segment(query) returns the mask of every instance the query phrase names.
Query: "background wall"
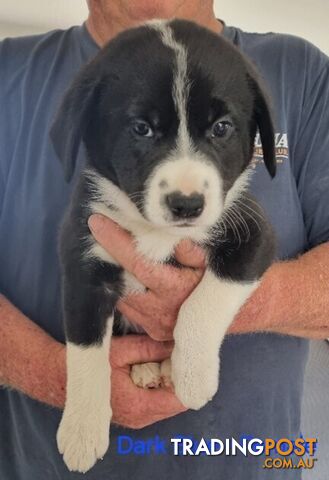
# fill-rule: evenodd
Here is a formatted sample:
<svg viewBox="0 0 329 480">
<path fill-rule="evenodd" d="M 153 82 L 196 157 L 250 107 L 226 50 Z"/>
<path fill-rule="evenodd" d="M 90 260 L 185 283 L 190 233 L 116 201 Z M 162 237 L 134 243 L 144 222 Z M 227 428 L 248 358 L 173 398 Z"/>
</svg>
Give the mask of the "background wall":
<svg viewBox="0 0 329 480">
<path fill-rule="evenodd" d="M 225 20 L 227 24 L 238 26 L 246 30 L 263 32 L 272 31 L 292 33 L 304 37 L 316 44 L 329 55 L 329 37 L 328 33 L 329 2 L 325 0 L 234 0 L 227 1 L 216 0 L 215 5 L 216 13 L 218 17 Z M 56 28 L 66 28 L 73 25 L 82 23 L 88 14 L 85 0 L 30 0 L 0 0 L 0 38 L 7 36 L 14 36 L 44 32 Z"/>
</svg>

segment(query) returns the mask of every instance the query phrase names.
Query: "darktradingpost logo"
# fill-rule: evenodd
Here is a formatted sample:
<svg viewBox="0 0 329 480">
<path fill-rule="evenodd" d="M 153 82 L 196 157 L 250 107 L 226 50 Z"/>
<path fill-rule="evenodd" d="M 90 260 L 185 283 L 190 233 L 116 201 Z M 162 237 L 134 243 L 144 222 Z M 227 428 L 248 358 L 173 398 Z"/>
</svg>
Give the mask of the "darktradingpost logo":
<svg viewBox="0 0 329 480">
<path fill-rule="evenodd" d="M 257 457 L 261 458 L 260 466 L 265 469 L 312 469 L 317 461 L 315 455 L 317 448 L 317 438 L 304 438 L 303 435 L 293 440 L 286 438 L 275 439 L 271 438 L 260 439 L 251 435 L 241 435 L 239 439 L 231 438 L 222 439 L 218 438 L 204 438 L 196 439 L 192 436 L 177 435 L 169 439 L 164 439 L 157 435 L 152 438 L 140 440 L 127 435 L 120 435 L 117 439 L 117 453 L 120 455 L 157 455 L 190 456 L 224 456 L 237 457 L 241 456 L 248 457 Z"/>
</svg>

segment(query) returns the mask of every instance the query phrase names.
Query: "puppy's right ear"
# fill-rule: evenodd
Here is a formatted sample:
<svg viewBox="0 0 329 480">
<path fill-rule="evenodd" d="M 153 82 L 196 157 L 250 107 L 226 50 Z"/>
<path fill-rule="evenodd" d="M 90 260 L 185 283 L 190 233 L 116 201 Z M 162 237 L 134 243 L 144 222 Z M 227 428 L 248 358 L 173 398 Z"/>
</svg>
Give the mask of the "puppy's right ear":
<svg viewBox="0 0 329 480">
<path fill-rule="evenodd" d="M 65 94 L 50 131 L 50 137 L 56 153 L 64 167 L 65 180 L 69 182 L 73 176 L 78 152 L 80 144 L 90 119 L 89 114 L 96 97 L 97 88 L 99 84 L 99 79 L 94 76 L 92 66 L 88 65 L 78 75 L 71 86 Z"/>
<path fill-rule="evenodd" d="M 276 173 L 275 137 L 275 134 L 272 110 L 270 105 L 271 103 L 268 95 L 262 81 L 253 66 L 250 63 L 247 79 L 254 96 L 254 118 L 259 131 L 262 144 L 264 163 L 272 179 Z"/>
</svg>

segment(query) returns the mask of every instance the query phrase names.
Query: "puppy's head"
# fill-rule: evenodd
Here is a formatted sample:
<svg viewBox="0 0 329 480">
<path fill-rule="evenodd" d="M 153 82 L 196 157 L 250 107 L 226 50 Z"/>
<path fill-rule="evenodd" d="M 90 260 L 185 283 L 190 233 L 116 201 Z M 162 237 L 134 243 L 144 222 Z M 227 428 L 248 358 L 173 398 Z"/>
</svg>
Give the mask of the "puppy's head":
<svg viewBox="0 0 329 480">
<path fill-rule="evenodd" d="M 253 69 L 237 49 L 220 36 L 190 22 L 176 20 L 169 22 L 156 21 L 122 33 L 113 40 L 80 72 L 65 98 L 52 130 L 52 135 L 58 155 L 64 163 L 67 178 L 71 177 L 79 145 L 82 139 L 86 148 L 89 162 L 99 174 L 112 182 L 133 202 L 137 212 L 146 220 L 157 226 L 175 228 L 208 227 L 214 224 L 244 184 L 246 170 L 252 158 L 255 136 L 258 128 L 261 136 L 265 164 L 271 176 L 275 175 L 274 132 L 266 97 Z"/>
</svg>

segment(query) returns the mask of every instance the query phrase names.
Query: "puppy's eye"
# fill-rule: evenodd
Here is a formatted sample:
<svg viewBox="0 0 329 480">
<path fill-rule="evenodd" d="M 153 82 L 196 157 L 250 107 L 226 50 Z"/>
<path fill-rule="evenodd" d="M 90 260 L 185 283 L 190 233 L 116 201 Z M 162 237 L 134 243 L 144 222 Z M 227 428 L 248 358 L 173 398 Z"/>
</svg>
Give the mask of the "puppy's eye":
<svg viewBox="0 0 329 480">
<path fill-rule="evenodd" d="M 152 137 L 154 136 L 154 132 L 150 125 L 145 121 L 141 120 L 136 120 L 133 125 L 133 132 L 139 136 L 146 137 Z"/>
<path fill-rule="evenodd" d="M 220 120 L 222 121 L 217 121 L 213 124 L 211 132 L 211 136 L 214 137 L 221 138 L 227 135 L 227 134 L 233 126 L 231 122 L 224 120 Z"/>
</svg>

